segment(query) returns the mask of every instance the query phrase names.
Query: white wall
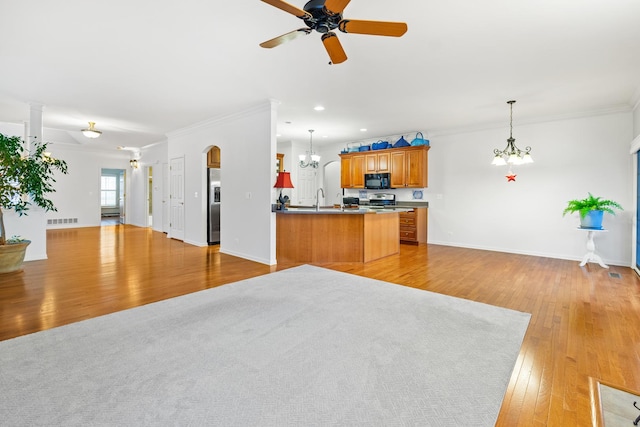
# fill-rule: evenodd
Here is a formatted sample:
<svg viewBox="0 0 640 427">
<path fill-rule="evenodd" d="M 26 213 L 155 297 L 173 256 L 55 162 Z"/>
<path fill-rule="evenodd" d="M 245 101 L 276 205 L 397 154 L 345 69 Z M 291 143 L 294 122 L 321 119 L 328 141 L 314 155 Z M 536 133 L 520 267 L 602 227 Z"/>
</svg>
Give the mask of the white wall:
<svg viewBox="0 0 640 427">
<path fill-rule="evenodd" d="M 57 191 L 52 194 L 51 198 L 57 208 L 57 212 L 50 212 L 46 214 L 46 219 L 68 219 L 77 218 L 77 223 L 48 225 L 48 228 L 72 228 L 77 227 L 100 226 L 101 220 L 100 198 L 101 190 L 101 172 L 103 168 L 112 169 L 125 169 L 128 181 L 130 174 L 129 153 L 113 149 L 107 150 L 62 144 L 53 142 L 49 147 L 53 156 L 66 161 L 68 166 L 68 175 L 59 175 L 55 187 Z M 99 145 L 99 139 L 91 143 Z M 125 190 L 126 197 L 129 198 L 128 190 Z"/>
<path fill-rule="evenodd" d="M 517 146 L 532 145 L 535 164 L 514 169 L 518 181 L 508 183 L 504 177 L 506 169 L 490 165 L 493 148 L 504 148 L 509 127 L 445 135 L 430 135 L 429 168 L 429 188 L 425 189 L 425 200 L 429 201 L 429 243 L 484 249 L 577 260 L 584 256 L 586 236 L 577 229 L 577 216 L 561 217 L 567 200 L 585 196 L 588 191 L 620 202 L 626 210 L 616 216 L 605 215 L 605 226 L 609 231 L 596 236 L 597 250 L 607 263 L 627 266 L 631 264 L 632 224 L 635 213 L 632 158 L 628 146 L 640 126 L 640 108 L 632 112 L 568 119 L 525 125 L 513 124 Z M 154 165 L 154 174 L 162 172 L 161 164 L 173 156 L 184 156 L 187 171 L 185 193 L 187 197 L 185 242 L 206 246 L 206 150 L 213 145 L 221 146 L 225 187 L 222 214 L 222 252 L 269 264 L 275 263 L 275 219 L 268 207 L 276 200 L 274 160 L 276 151 L 285 153 L 285 169 L 294 172 L 299 148 L 293 143 L 275 150 L 275 107 L 270 104 L 196 125 L 171 134 L 168 142 L 143 150 L 139 172 L 147 165 Z M 129 169 L 130 153 L 93 151 L 54 142 L 51 146 L 53 155 L 69 162 L 69 175 L 60 175 L 52 198 L 59 211 L 47 213 L 32 209 L 27 217 L 4 213 L 9 235 L 20 235 L 31 240 L 26 260 L 46 258 L 46 218 L 78 218 L 78 224 L 65 226 L 99 226 L 99 177 L 101 168 Z M 132 224 L 144 224 L 144 180 L 130 173 L 129 217 Z M 324 163 L 338 159 L 341 146 L 315 146 Z M 0 133 L 22 135 L 23 126 L 0 124 Z M 399 200 L 411 200 L 410 190 L 395 190 Z"/>
<path fill-rule="evenodd" d="M 53 141 L 45 127 L 42 139 L 49 143 L 48 151 L 55 157 L 66 161 L 68 166 L 68 174 L 56 173 L 54 187 L 56 191 L 49 196 L 57 210 L 46 213 L 39 208 L 31 208 L 26 216 L 21 217 L 12 212 L 5 213 L 5 222 L 8 236 L 19 235 L 32 241 L 27 250 L 25 260 L 28 261 L 47 258 L 46 251 L 46 229 L 51 228 L 70 228 L 100 225 L 100 173 L 102 168 L 124 169 L 129 167 L 129 154 L 114 150 L 102 150 L 98 147 L 66 144 Z M 20 125 L 1 123 L 0 132 L 5 134 L 22 136 L 24 127 Z M 74 219 L 78 222 L 64 224 L 47 225 L 47 220 L 58 219 Z M 90 143 L 99 145 L 99 139 Z"/>
<path fill-rule="evenodd" d="M 493 148 L 505 148 L 508 128 L 479 131 L 452 135 L 432 136 L 429 154 L 429 187 L 426 195 L 430 203 L 428 241 L 432 243 L 577 260 L 585 255 L 586 234 L 578 229 L 578 215 L 562 217 L 567 200 L 586 197 L 588 192 L 620 202 L 626 210 L 616 216 L 605 215 L 604 225 L 609 231 L 596 236 L 597 251 L 607 263 L 629 266 L 631 258 L 631 227 L 634 211 L 632 189 L 632 158 L 629 154 L 629 142 L 632 138 L 632 113 L 612 114 L 514 126 L 514 137 L 519 148 L 530 145 L 535 164 L 515 168 L 516 182 L 507 182 L 504 176 L 508 169 L 490 165 Z"/>
<path fill-rule="evenodd" d="M 168 134 L 168 159 L 183 157 L 185 162 L 185 242 L 200 246 L 207 246 L 206 163 L 206 152 L 215 145 L 221 148 L 221 234 L 220 251 L 229 254 L 267 264 L 275 264 L 275 215 L 271 211 L 271 204 L 277 199 L 276 190 L 272 188 L 276 178 L 275 164 L 276 154 L 275 133 L 276 103 L 269 101 L 257 107 L 231 115 L 210 120 Z"/>
</svg>

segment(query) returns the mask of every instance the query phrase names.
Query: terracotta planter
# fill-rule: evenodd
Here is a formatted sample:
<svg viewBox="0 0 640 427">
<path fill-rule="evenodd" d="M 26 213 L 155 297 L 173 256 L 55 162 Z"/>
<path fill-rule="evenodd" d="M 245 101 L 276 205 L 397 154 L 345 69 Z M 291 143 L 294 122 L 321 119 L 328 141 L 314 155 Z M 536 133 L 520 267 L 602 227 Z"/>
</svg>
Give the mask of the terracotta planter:
<svg viewBox="0 0 640 427">
<path fill-rule="evenodd" d="M 26 240 L 18 243 L 9 243 L 5 245 L 0 245 L 0 273 L 7 273 L 21 271 L 27 247 L 32 242 L 30 241 Z"/>
</svg>

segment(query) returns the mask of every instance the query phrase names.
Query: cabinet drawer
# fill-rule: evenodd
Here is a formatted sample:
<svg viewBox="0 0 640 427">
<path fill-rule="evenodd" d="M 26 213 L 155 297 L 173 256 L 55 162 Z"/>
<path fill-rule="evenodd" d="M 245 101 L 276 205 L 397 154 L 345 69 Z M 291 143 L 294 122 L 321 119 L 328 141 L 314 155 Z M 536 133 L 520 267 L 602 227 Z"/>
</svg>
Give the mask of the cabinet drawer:
<svg viewBox="0 0 640 427">
<path fill-rule="evenodd" d="M 402 217 L 415 218 L 416 214 L 416 211 L 414 210 L 410 210 L 412 211 L 404 211 L 399 213 L 399 215 L 402 219 Z"/>
<path fill-rule="evenodd" d="M 416 222 L 415 217 L 406 217 L 400 216 L 399 220 L 401 227 L 402 225 L 415 226 Z"/>
<path fill-rule="evenodd" d="M 403 240 L 408 240 L 415 241 L 417 236 L 415 228 L 401 228 L 400 231 L 400 239 Z"/>
</svg>

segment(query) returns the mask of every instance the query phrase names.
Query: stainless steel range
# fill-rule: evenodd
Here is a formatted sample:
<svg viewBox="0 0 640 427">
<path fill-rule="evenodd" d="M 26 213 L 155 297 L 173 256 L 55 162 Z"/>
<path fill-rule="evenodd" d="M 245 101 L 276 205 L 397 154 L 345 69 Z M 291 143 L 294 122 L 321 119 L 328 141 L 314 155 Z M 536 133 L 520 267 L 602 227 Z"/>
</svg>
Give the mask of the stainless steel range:
<svg viewBox="0 0 640 427">
<path fill-rule="evenodd" d="M 396 202 L 395 194 L 385 193 L 374 193 L 369 196 L 369 208 L 381 208 L 395 206 Z"/>
</svg>

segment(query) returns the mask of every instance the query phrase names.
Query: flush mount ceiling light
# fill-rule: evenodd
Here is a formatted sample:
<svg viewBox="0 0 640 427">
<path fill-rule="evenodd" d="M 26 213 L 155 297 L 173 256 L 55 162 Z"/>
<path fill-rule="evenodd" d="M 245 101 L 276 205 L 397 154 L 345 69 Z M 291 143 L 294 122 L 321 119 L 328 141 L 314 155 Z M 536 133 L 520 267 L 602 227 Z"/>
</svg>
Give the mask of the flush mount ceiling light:
<svg viewBox="0 0 640 427">
<path fill-rule="evenodd" d="M 85 129 L 82 129 L 83 136 L 94 139 L 99 137 L 102 133 L 101 131 L 95 129 L 95 122 L 87 122 L 89 123 L 89 127 Z"/>
<path fill-rule="evenodd" d="M 314 130 L 310 129 L 309 131 L 310 135 L 310 148 L 306 155 L 304 154 L 299 155 L 299 161 L 300 159 L 299 165 L 302 169 L 310 166 L 314 168 L 318 168 L 321 156 L 315 154 L 313 150 L 312 143 L 312 137 Z"/>
<path fill-rule="evenodd" d="M 507 145 L 504 150 L 494 149 L 495 156 L 491 164 L 499 166 L 508 164 L 509 166 L 514 165 L 533 163 L 533 160 L 530 154 L 531 147 L 527 146 L 524 150 L 519 149 L 515 144 L 515 140 L 512 136 L 513 122 L 513 116 L 512 111 L 515 100 L 506 101 L 510 106 L 510 136 L 507 140 Z"/>
</svg>

